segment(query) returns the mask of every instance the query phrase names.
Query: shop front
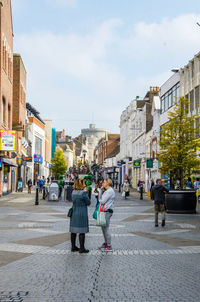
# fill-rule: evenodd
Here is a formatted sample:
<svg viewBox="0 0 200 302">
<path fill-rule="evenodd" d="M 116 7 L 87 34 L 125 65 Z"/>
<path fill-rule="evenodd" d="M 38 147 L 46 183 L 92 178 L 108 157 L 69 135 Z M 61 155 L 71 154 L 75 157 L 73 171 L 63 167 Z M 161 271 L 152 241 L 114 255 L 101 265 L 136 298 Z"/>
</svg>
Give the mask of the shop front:
<svg viewBox="0 0 200 302">
<path fill-rule="evenodd" d="M 12 160 L 5 158 L 1 158 L 1 167 L 2 185 L 2 195 L 6 195 L 10 193 L 15 191 L 16 173 L 16 169 L 17 165 L 16 164 L 12 162 Z"/>
<path fill-rule="evenodd" d="M 43 162 L 43 157 L 40 155 L 34 154 L 34 176 L 33 181 L 34 179 L 34 185 L 37 184 L 38 177 L 43 176 L 43 170 L 42 166 Z"/>
</svg>

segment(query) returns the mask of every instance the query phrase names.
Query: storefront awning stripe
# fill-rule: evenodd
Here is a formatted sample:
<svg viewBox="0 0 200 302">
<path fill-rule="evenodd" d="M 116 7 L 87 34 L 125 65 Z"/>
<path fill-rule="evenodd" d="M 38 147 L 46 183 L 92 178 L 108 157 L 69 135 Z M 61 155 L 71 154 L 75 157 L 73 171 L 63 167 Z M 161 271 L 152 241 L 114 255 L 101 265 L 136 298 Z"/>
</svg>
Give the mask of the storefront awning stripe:
<svg viewBox="0 0 200 302">
<path fill-rule="evenodd" d="M 2 162 L 5 164 L 10 166 L 17 167 L 17 165 L 11 161 L 11 160 L 6 158 L 2 158 Z"/>
</svg>

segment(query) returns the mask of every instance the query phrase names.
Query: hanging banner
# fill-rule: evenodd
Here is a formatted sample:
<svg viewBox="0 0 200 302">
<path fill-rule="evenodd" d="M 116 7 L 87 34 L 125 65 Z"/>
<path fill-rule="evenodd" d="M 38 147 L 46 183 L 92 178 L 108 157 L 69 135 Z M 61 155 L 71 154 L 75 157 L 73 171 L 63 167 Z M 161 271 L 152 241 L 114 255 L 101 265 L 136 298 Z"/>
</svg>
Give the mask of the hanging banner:
<svg viewBox="0 0 200 302">
<path fill-rule="evenodd" d="M 15 151 L 16 132 L 17 131 L 13 131 L 7 130 L 9 131 L 1 130 L 0 131 L 0 151 Z"/>
</svg>

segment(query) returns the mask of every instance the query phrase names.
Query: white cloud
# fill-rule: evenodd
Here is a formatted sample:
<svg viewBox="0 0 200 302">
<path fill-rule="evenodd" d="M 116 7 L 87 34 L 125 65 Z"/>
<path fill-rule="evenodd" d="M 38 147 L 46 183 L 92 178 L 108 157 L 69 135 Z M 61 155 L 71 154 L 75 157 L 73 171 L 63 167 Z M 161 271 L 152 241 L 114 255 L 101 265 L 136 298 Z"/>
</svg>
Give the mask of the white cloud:
<svg viewBox="0 0 200 302">
<path fill-rule="evenodd" d="M 124 38 L 127 34 L 123 35 L 124 26 L 120 19 L 111 19 L 101 24 L 86 35 L 70 34 L 55 34 L 48 32 L 40 32 L 32 34 L 26 34 L 15 36 L 16 50 L 22 53 L 28 73 L 28 101 L 35 105 L 44 117 L 55 118 L 57 128 L 66 127 L 73 135 L 78 133 L 81 127 L 86 127 L 93 115 L 99 122 L 98 126 L 108 128 L 112 131 L 118 131 L 119 118 L 122 111 L 136 95 L 143 96 L 151 86 L 161 85 L 170 75 L 170 68 L 175 67 L 181 67 L 180 64 L 185 64 L 194 54 L 200 50 L 200 29 L 194 24 L 200 19 L 200 15 L 183 15 L 171 20 L 165 19 L 160 23 L 147 24 L 143 22 L 134 25 L 133 29 L 128 38 Z M 111 61 L 112 53 L 116 60 Z M 121 64 L 125 61 L 125 67 Z"/>
<path fill-rule="evenodd" d="M 187 14 L 185 15 L 181 15 L 175 18 L 171 19 L 165 18 L 159 23 L 153 23 L 149 24 L 142 22 L 135 24 L 131 34 L 130 34 L 129 38 L 125 40 L 123 46 L 125 50 L 131 50 L 135 49 L 135 51 L 131 53 L 131 55 L 144 58 L 152 56 L 155 57 L 166 55 L 170 58 L 170 55 L 177 56 L 177 55 L 181 56 L 187 53 L 198 51 L 200 46 L 200 29 L 196 23 L 200 18 L 200 14 Z"/>
</svg>

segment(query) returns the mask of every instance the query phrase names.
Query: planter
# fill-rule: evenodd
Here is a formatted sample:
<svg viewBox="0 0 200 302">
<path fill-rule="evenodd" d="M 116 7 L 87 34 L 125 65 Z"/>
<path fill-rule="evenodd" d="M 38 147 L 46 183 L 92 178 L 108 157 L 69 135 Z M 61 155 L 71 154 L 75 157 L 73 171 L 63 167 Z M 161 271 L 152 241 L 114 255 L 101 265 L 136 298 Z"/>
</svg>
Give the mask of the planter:
<svg viewBox="0 0 200 302">
<path fill-rule="evenodd" d="M 196 206 L 197 202 L 196 191 L 194 190 L 170 190 L 168 194 L 166 194 L 166 209 L 167 213 L 187 214 L 191 214 L 196 213 Z"/>
</svg>

